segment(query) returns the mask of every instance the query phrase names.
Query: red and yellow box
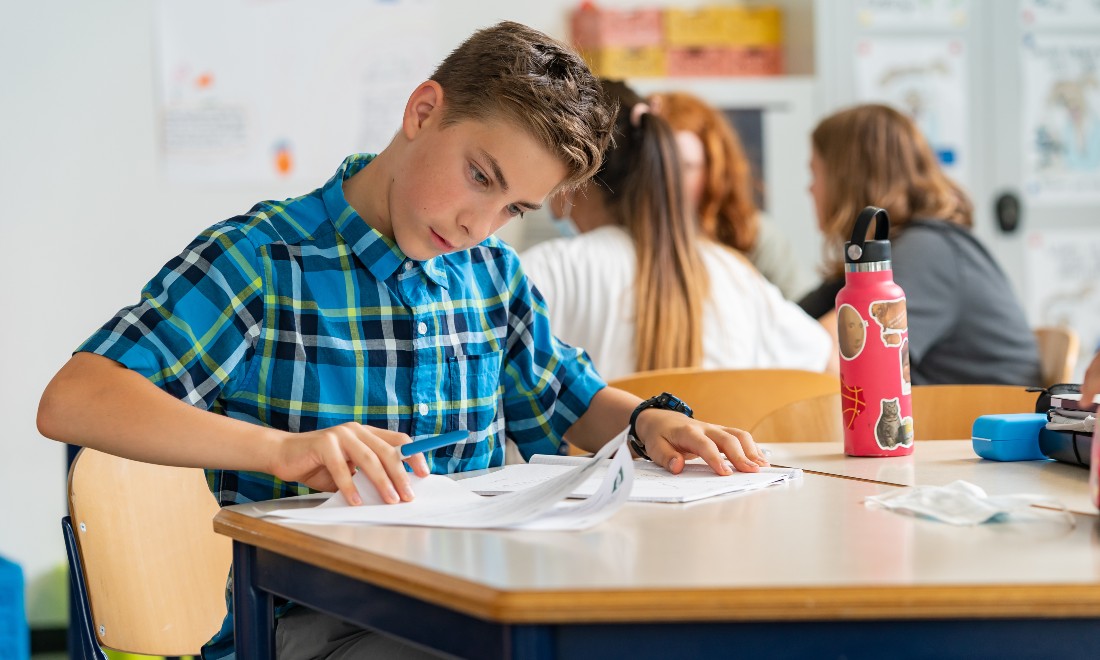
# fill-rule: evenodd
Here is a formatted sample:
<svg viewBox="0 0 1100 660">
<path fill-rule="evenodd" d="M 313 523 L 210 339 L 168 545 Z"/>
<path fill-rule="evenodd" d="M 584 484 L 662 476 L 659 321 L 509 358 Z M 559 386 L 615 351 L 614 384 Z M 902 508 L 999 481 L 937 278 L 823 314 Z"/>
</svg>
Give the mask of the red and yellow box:
<svg viewBox="0 0 1100 660">
<path fill-rule="evenodd" d="M 579 50 L 593 50 L 611 47 L 634 47 L 659 46 L 663 41 L 662 10 L 656 9 L 621 10 L 603 9 L 590 2 L 583 2 L 572 14 L 570 20 L 571 36 L 573 44 Z"/>
<path fill-rule="evenodd" d="M 667 75 L 671 77 L 724 76 L 734 75 L 733 70 L 733 60 L 728 48 L 707 46 L 699 47 L 674 46 L 667 49 L 666 60 Z"/>
<path fill-rule="evenodd" d="M 648 46 L 639 48 L 619 47 L 612 47 L 580 52 L 595 75 L 610 78 L 657 77 L 667 76 L 665 49 L 659 46 Z"/>
<path fill-rule="evenodd" d="M 731 7 L 728 13 L 726 26 L 729 45 L 740 46 L 777 46 L 783 44 L 783 24 L 782 9 L 772 6 L 761 6 L 759 7 Z"/>
<path fill-rule="evenodd" d="M 670 46 L 681 46 L 692 47 L 728 45 L 729 22 L 731 14 L 730 7 L 709 6 L 697 9 L 669 8 L 665 10 L 664 22 L 665 30 L 665 43 Z"/>
<path fill-rule="evenodd" d="M 784 57 L 782 48 L 778 46 L 734 47 L 729 49 L 731 58 L 730 75 L 735 76 L 762 76 L 781 75 L 784 70 Z"/>
</svg>

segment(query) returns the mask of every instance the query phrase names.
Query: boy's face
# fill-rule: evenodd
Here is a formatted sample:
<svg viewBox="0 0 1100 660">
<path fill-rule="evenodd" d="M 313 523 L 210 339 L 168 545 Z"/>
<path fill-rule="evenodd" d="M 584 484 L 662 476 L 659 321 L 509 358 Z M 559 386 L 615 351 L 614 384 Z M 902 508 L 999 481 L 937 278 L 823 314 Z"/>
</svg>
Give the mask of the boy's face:
<svg viewBox="0 0 1100 660">
<path fill-rule="evenodd" d="M 463 120 L 441 129 L 442 104 L 424 102 L 416 110 L 411 127 L 408 113 L 403 130 L 408 140 L 391 182 L 388 198 L 390 224 L 394 239 L 405 254 L 415 260 L 424 260 L 446 253 L 467 249 L 481 242 L 513 218 L 541 207 L 552 190 L 563 181 L 567 173 L 564 163 L 522 129 L 506 121 Z"/>
</svg>

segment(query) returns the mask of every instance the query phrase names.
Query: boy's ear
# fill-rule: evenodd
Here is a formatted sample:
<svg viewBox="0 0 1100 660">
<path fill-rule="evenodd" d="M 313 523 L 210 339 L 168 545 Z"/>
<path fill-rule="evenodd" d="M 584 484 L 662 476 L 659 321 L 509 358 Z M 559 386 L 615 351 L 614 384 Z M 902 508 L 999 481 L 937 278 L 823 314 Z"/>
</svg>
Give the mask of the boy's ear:
<svg viewBox="0 0 1100 660">
<path fill-rule="evenodd" d="M 432 121 L 439 122 L 442 116 L 443 102 L 443 88 L 435 81 L 429 80 L 420 84 L 410 95 L 403 114 L 402 131 L 407 139 L 413 139 L 425 125 Z"/>
</svg>

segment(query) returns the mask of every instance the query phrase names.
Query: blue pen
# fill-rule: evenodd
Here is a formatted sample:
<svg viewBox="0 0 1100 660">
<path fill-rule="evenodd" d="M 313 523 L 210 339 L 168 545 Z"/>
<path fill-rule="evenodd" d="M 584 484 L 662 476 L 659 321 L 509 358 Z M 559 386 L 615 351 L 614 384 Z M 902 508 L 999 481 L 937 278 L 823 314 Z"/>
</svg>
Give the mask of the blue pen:
<svg viewBox="0 0 1100 660">
<path fill-rule="evenodd" d="M 401 446 L 401 452 L 404 457 L 408 457 L 418 453 L 432 450 L 461 442 L 469 437 L 469 431 L 465 430 L 459 430 L 439 435 L 420 439 Z"/>
</svg>

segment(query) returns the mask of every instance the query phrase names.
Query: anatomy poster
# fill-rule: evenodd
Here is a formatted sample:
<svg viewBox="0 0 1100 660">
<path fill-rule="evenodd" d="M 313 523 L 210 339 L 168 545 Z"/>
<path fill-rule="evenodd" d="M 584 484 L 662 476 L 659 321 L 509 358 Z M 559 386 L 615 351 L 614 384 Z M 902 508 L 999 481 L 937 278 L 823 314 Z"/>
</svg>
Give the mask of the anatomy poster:
<svg viewBox="0 0 1100 660">
<path fill-rule="evenodd" d="M 1021 298 L 1026 301 L 1028 317 L 1032 326 L 1067 326 L 1076 330 L 1080 339 L 1081 353 L 1074 382 L 1080 382 L 1085 367 L 1095 351 L 1100 349 L 1100 229 L 1062 229 L 1032 232 L 1027 236 L 1025 260 L 1027 290 Z"/>
<path fill-rule="evenodd" d="M 250 183 L 293 178 L 317 183 L 332 174 L 345 156 L 357 152 L 378 152 L 386 146 L 399 127 L 401 113 L 410 92 L 427 77 L 444 53 L 436 34 L 436 0 L 325 0 L 323 8 L 306 0 L 161 0 L 157 6 L 159 128 L 162 161 L 166 175 L 178 181 L 205 183 Z"/>
<path fill-rule="evenodd" d="M 1059 203 L 1094 203 L 1100 200 L 1100 31 L 1093 35 L 1074 35 L 1029 33 L 1024 36 L 1020 52 L 1023 81 L 1020 101 L 1023 120 L 1023 143 L 1024 191 L 1033 201 Z"/>
</svg>

